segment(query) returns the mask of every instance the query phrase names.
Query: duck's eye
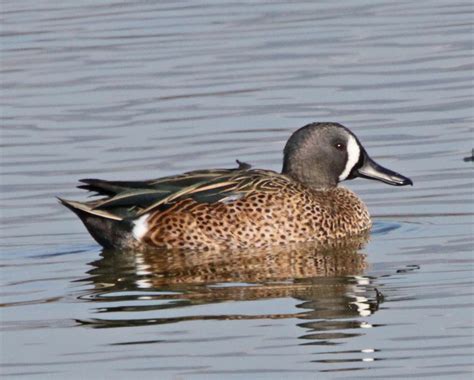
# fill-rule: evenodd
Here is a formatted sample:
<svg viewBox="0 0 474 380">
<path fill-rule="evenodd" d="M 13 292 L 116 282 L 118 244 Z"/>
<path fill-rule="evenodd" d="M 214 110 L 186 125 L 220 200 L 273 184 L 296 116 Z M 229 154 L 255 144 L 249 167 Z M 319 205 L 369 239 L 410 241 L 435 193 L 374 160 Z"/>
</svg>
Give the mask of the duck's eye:
<svg viewBox="0 0 474 380">
<path fill-rule="evenodd" d="M 345 144 L 341 143 L 336 143 L 335 146 L 335 148 L 341 151 L 344 151 L 346 147 L 345 148 Z"/>
</svg>

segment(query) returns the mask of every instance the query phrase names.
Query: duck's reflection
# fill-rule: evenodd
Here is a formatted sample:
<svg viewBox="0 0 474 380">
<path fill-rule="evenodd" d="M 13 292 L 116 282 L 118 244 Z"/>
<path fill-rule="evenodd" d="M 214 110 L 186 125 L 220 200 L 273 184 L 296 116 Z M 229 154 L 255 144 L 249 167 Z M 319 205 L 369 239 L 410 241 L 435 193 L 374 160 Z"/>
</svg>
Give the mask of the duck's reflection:
<svg viewBox="0 0 474 380">
<path fill-rule="evenodd" d="M 97 327 L 113 327 L 169 323 L 191 320 L 218 319 L 260 319 L 297 318 L 304 321 L 298 325 L 310 331 L 301 338 L 312 344 L 327 344 L 337 338 L 354 336 L 360 333 L 345 333 L 340 330 L 367 327 L 355 317 L 366 316 L 377 310 L 381 298 L 368 277 L 362 276 L 366 267 L 365 255 L 358 251 L 366 241 L 365 237 L 329 247 L 320 247 L 310 244 L 254 250 L 227 252 L 155 251 L 146 253 L 103 251 L 101 259 L 93 263 L 87 281 L 93 281 L 93 290 L 80 298 L 101 303 L 97 310 L 97 314 L 116 316 L 118 312 L 129 312 L 126 318 L 96 318 L 79 322 Z M 298 300 L 297 309 L 285 314 L 267 313 L 263 310 L 255 310 L 255 314 L 189 315 L 178 308 L 229 301 L 246 301 L 289 297 Z M 161 317 L 163 309 L 176 311 L 173 316 Z M 140 318 L 140 312 L 153 312 L 153 318 Z"/>
</svg>

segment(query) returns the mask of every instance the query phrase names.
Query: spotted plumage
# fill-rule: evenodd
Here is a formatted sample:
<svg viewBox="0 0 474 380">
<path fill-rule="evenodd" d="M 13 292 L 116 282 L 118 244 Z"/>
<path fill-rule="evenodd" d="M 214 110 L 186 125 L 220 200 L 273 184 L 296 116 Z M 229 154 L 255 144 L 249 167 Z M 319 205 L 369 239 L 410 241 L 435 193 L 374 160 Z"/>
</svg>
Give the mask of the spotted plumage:
<svg viewBox="0 0 474 380">
<path fill-rule="evenodd" d="M 106 198 L 84 203 L 60 200 L 81 218 L 93 237 L 103 246 L 138 249 L 143 248 L 176 248 L 204 250 L 261 247 L 311 241 L 324 243 L 365 233 L 372 226 L 368 211 L 362 201 L 350 190 L 337 186 L 338 182 L 358 176 L 376 179 L 395 185 L 405 185 L 411 183 L 409 179 L 379 166 L 371 160 L 358 140 L 349 130 L 336 123 L 314 123 L 300 129 L 293 134 L 285 148 L 282 174 L 267 170 L 252 169 L 249 164 L 239 163 L 239 168 L 194 171 L 175 176 L 146 181 L 109 181 L 90 179 L 82 180 L 81 188 L 97 192 Z"/>
<path fill-rule="evenodd" d="M 338 188 L 333 191 L 315 190 L 308 189 L 285 176 L 270 171 L 250 170 L 245 172 L 237 172 L 229 181 L 235 181 L 235 192 L 240 198 L 233 201 L 219 201 L 212 203 L 203 203 L 187 197 L 164 209 L 151 210 L 145 222 L 149 226 L 141 238 L 147 245 L 156 246 L 206 249 L 210 247 L 217 248 L 221 247 L 230 248 L 260 247 L 275 244 L 284 244 L 315 240 L 322 242 L 332 238 L 341 238 L 347 235 L 356 235 L 370 228 L 370 217 L 364 204 L 350 191 L 344 188 Z"/>
</svg>

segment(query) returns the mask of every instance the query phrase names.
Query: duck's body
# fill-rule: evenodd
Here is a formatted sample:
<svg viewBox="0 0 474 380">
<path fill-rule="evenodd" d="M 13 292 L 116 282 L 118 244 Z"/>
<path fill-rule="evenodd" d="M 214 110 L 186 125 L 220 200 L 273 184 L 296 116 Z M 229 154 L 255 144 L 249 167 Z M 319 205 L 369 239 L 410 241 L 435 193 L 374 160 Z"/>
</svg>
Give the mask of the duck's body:
<svg viewBox="0 0 474 380">
<path fill-rule="evenodd" d="M 322 243 L 362 234 L 371 228 L 371 222 L 367 208 L 361 200 L 350 190 L 336 186 L 339 181 L 359 175 L 398 185 L 412 183 L 409 179 L 380 167 L 370 160 L 358 141 L 348 130 L 337 124 L 310 124 L 294 133 L 285 150 L 285 159 L 282 173 L 251 169 L 249 165 L 240 163 L 238 169 L 223 169 L 196 171 L 150 181 L 118 182 L 98 180 L 81 180 L 86 184 L 79 187 L 94 191 L 106 197 L 96 201 L 83 203 L 60 200 L 80 217 L 93 237 L 103 246 L 135 249 L 148 248 L 173 248 L 210 249 L 255 247 L 311 241 Z M 319 145 L 326 139 L 331 147 L 335 146 L 341 157 L 329 157 L 330 149 L 320 149 L 305 155 L 305 145 L 316 143 L 310 140 L 316 138 Z M 316 171 L 316 176 L 307 170 L 308 162 Z"/>
<path fill-rule="evenodd" d="M 89 220 L 89 231 L 104 246 L 138 247 L 142 245 L 151 247 L 208 249 L 258 247 L 308 241 L 317 241 L 323 243 L 329 240 L 363 233 L 370 228 L 371 223 L 367 208 L 355 194 L 346 188 L 338 187 L 322 190 L 310 189 L 284 175 L 265 170 L 251 170 L 239 169 L 200 171 L 154 181 L 127 183 L 92 180 L 83 180 L 89 184 L 82 186 L 109 196 L 105 199 L 86 203 L 64 202 Z M 117 233 L 112 235 L 107 231 L 101 231 L 99 226 L 104 218 L 111 220 Z M 105 241 L 109 235 L 114 237 Z"/>
</svg>

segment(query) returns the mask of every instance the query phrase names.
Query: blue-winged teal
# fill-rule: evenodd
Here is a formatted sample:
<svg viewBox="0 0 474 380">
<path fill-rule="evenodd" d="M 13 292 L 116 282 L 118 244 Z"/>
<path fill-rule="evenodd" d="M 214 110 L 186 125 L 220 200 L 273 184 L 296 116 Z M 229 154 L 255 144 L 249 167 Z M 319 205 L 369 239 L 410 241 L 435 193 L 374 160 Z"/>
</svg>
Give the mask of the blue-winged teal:
<svg viewBox="0 0 474 380">
<path fill-rule="evenodd" d="M 105 247 L 128 248 L 161 248 L 210 249 L 257 247 L 311 241 L 324 243 L 367 232 L 371 226 L 370 216 L 364 203 L 350 190 L 337 186 L 339 182 L 357 177 L 379 180 L 391 185 L 402 186 L 413 183 L 410 179 L 380 166 L 371 159 L 355 135 L 342 125 L 335 123 L 315 123 L 304 126 L 292 134 L 285 147 L 282 174 L 267 170 L 251 169 L 250 165 L 239 162 L 239 167 L 234 169 L 201 170 L 148 181 L 109 181 L 94 179 L 83 179 L 80 188 L 94 191 L 106 198 L 83 203 L 59 199 L 62 203 L 77 214 L 95 240 Z"/>
</svg>

